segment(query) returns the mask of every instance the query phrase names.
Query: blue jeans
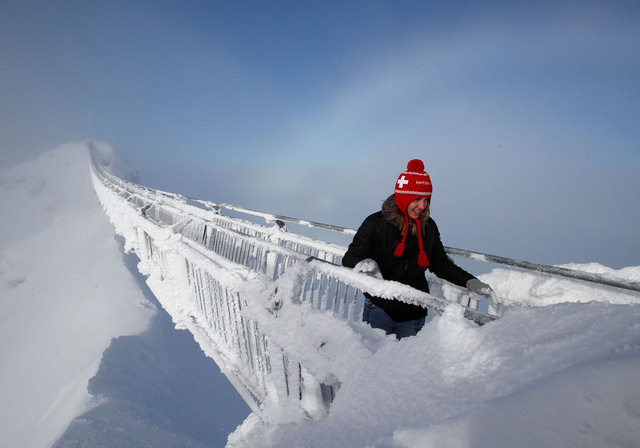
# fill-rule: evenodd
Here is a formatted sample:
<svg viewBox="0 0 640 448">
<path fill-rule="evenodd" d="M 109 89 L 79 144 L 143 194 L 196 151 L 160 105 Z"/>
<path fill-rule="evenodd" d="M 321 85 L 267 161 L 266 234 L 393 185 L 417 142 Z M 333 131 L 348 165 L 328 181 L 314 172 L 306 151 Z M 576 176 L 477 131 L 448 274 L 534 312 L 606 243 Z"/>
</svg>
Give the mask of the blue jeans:
<svg viewBox="0 0 640 448">
<path fill-rule="evenodd" d="M 366 298 L 363 313 L 363 321 L 368 323 L 372 327 L 382 329 L 388 334 L 395 334 L 397 339 L 415 335 L 421 330 L 425 323 L 425 317 L 406 321 L 398 322 L 394 320 L 381 308 L 374 305 L 370 299 Z"/>
</svg>

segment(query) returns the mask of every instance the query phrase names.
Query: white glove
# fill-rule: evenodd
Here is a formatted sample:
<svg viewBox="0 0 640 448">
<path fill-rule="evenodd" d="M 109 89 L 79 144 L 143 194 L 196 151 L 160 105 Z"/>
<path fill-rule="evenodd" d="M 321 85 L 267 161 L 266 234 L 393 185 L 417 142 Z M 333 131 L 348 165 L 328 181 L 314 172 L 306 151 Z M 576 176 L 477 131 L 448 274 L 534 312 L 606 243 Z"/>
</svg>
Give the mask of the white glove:
<svg viewBox="0 0 640 448">
<path fill-rule="evenodd" d="M 359 262 L 354 266 L 353 271 L 358 272 L 364 273 L 371 276 L 376 278 L 383 279 L 383 278 L 378 265 L 376 261 L 370 258 L 368 258 Z"/>
<path fill-rule="evenodd" d="M 489 285 L 475 278 L 468 280 L 466 284 L 466 288 L 472 292 L 482 295 L 486 297 L 489 297 L 493 291 Z"/>
</svg>

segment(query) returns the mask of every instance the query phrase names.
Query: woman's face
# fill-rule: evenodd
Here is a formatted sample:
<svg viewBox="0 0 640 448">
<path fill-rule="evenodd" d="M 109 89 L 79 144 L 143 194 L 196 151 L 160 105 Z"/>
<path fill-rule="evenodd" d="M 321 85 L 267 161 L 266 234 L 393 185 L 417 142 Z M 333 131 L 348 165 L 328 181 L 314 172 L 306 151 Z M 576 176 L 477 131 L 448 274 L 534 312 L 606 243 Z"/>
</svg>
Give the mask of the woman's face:
<svg viewBox="0 0 640 448">
<path fill-rule="evenodd" d="M 408 205 L 407 210 L 407 214 L 410 219 L 417 219 L 424 210 L 428 207 L 430 199 L 428 197 L 424 197 L 411 201 Z"/>
</svg>

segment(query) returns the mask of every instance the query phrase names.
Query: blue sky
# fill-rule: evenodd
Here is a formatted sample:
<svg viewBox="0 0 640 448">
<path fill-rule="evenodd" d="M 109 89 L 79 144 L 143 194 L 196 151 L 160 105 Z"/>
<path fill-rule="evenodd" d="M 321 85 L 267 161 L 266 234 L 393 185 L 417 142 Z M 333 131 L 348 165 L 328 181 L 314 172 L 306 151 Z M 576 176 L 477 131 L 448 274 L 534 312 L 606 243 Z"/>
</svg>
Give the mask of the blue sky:
<svg viewBox="0 0 640 448">
<path fill-rule="evenodd" d="M 0 166 L 11 165 L 70 140 L 98 139 L 114 145 L 140 172 L 145 184 L 198 197 L 353 227 L 378 208 L 409 159 L 422 158 L 434 183 L 433 213 L 447 245 L 547 263 L 596 261 L 616 268 L 639 264 L 640 176 L 640 4 L 632 1 L 523 2 L 337 1 L 4 1 L 0 5 Z"/>
</svg>

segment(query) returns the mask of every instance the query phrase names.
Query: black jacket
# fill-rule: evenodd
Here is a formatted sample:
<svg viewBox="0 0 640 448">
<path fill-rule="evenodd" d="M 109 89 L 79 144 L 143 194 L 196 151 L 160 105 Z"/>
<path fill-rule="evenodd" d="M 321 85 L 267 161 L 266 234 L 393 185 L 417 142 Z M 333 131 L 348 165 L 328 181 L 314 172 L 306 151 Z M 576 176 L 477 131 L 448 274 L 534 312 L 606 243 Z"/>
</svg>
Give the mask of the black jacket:
<svg viewBox="0 0 640 448">
<path fill-rule="evenodd" d="M 341 262 L 344 266 L 353 268 L 360 261 L 370 258 L 377 262 L 384 279 L 397 281 L 428 293 L 429 287 L 425 275 L 425 270 L 418 265 L 418 254 L 419 248 L 417 236 L 409 231 L 403 256 L 399 258 L 394 256 L 394 250 L 403 237 L 398 226 L 385 219 L 385 208 L 389 207 L 389 198 L 382 210 L 367 217 L 359 228 Z M 439 277 L 464 287 L 467 281 L 475 277 L 459 267 L 449 258 L 445 252 L 436 223 L 429 217 L 422 231 L 423 245 L 429 261 L 428 269 Z M 364 293 L 375 305 L 380 307 L 395 320 L 399 322 L 427 316 L 427 309 L 399 301 L 373 297 Z"/>
</svg>

